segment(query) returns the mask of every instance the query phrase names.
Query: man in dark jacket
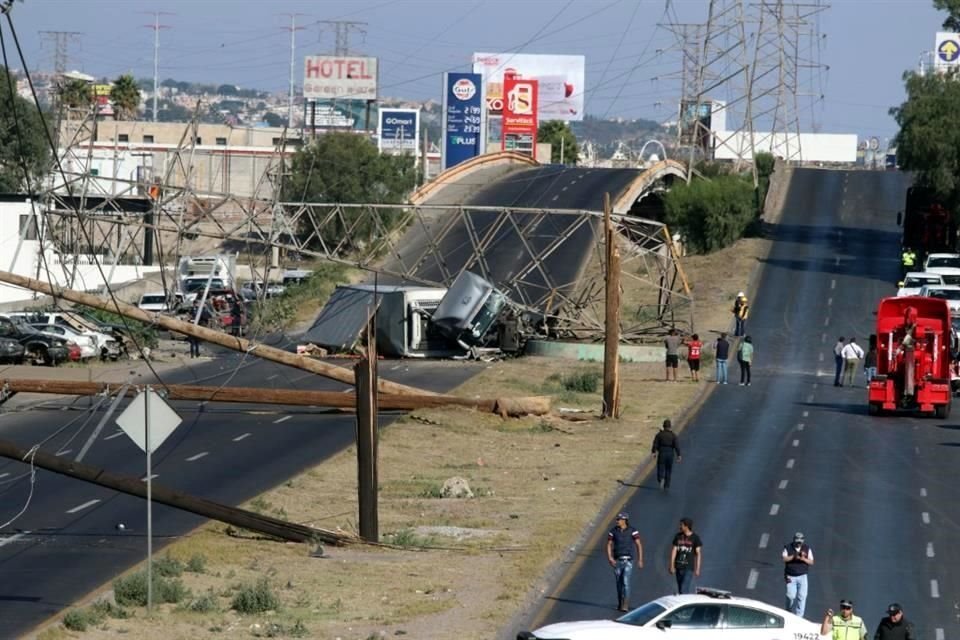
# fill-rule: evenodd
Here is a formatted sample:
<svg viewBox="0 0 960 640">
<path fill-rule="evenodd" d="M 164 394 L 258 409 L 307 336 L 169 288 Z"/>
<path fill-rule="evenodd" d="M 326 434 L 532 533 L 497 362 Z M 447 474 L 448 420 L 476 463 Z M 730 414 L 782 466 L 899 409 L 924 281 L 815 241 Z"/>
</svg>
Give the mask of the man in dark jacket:
<svg viewBox="0 0 960 640">
<path fill-rule="evenodd" d="M 717 384 L 727 384 L 727 362 L 729 355 L 730 344 L 727 339 L 727 334 L 723 331 L 715 344 L 716 376 L 716 380 Z"/>
<path fill-rule="evenodd" d="M 669 490 L 674 460 L 680 463 L 681 457 L 678 437 L 672 430 L 672 425 L 670 419 L 664 419 L 662 429 L 655 437 L 652 448 L 652 453 L 657 456 L 657 477 L 658 483 L 664 491 Z"/>
<path fill-rule="evenodd" d="M 887 607 L 887 616 L 883 618 L 879 624 L 873 640 L 917 640 L 918 637 L 912 624 L 904 617 L 901 606 L 897 603 L 893 603 Z"/>
</svg>

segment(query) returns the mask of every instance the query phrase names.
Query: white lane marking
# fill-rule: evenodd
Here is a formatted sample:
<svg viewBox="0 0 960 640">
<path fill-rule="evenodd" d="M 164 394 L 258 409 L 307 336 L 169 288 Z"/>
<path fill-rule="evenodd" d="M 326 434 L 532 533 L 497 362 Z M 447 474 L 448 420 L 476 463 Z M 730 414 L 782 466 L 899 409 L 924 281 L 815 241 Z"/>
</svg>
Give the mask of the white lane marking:
<svg viewBox="0 0 960 640">
<path fill-rule="evenodd" d="M 806 410 L 802 412 L 802 418 L 803 416 L 805 418 L 809 416 L 809 411 L 806 411 Z"/>
<path fill-rule="evenodd" d="M 824 318 L 824 323 L 823 323 L 825 327 L 828 326 L 829 326 L 829 316 Z"/>
<path fill-rule="evenodd" d="M 926 554 L 928 558 L 932 558 L 935 557 L 934 547 L 932 542 L 928 542 L 926 546 Z"/>
<path fill-rule="evenodd" d="M 935 579 L 931 579 L 930 584 L 930 590 L 932 598 L 940 598 L 938 581 Z"/>
<path fill-rule="evenodd" d="M 778 486 L 778 489 L 782 490 L 787 488 L 788 484 L 789 481 L 786 479 L 782 479 L 784 480 L 781 480 Z"/>
<path fill-rule="evenodd" d="M 812 387 L 815 391 L 818 387 L 818 385 L 817 383 L 813 383 L 812 386 Z"/>
<path fill-rule="evenodd" d="M 761 536 L 758 547 L 761 549 L 767 548 L 768 542 L 770 537 L 768 533 L 763 533 Z"/>
<path fill-rule="evenodd" d="M 927 492 L 926 488 L 921 488 L 920 491 L 920 495 L 921 497 L 925 497 L 927 496 Z"/>
<path fill-rule="evenodd" d="M 124 435 L 124 431 L 120 430 L 102 439 L 105 440 L 110 440 L 121 436 Z"/>
<path fill-rule="evenodd" d="M 836 286 L 836 281 L 837 280 L 833 279 L 831 281 L 831 290 L 834 290 Z"/>
<path fill-rule="evenodd" d="M 278 424 L 286 421 L 290 419 L 291 417 L 290 415 L 286 415 L 274 421 L 274 424 Z"/>
<path fill-rule="evenodd" d="M 152 474 L 148 477 L 152 480 L 153 480 L 159 477 L 159 474 Z M 147 476 L 145 476 L 140 479 L 141 482 L 146 482 L 147 480 Z"/>
<path fill-rule="evenodd" d="M 248 432 L 234 438 L 233 439 L 234 442 L 239 442 L 243 440 L 252 435 L 252 434 Z"/>
<path fill-rule="evenodd" d="M 822 362 L 824 361 L 824 355 L 825 354 L 821 353 L 819 355 L 819 361 Z"/>
<path fill-rule="evenodd" d="M 834 298 L 830 297 L 828 299 L 827 305 L 830 306 L 832 305 L 833 299 Z"/>
<path fill-rule="evenodd" d="M 792 443 L 793 448 L 794 447 L 798 447 L 800 443 L 799 439 L 794 439 Z"/>
<path fill-rule="evenodd" d="M 552 201 L 555 201 L 559 199 L 559 195 L 555 195 L 552 199 Z"/>
<path fill-rule="evenodd" d="M 803 431 L 805 427 L 805 424 L 803 423 L 799 423 L 797 426 L 797 430 L 799 431 Z"/>
<path fill-rule="evenodd" d="M 751 569 L 749 575 L 746 586 L 746 590 L 751 590 L 755 589 L 759 576 L 759 572 L 755 569 Z"/>
<path fill-rule="evenodd" d="M 210 454 L 208 453 L 210 452 L 203 452 L 201 453 L 200 453 L 185 459 L 188 462 L 192 462 L 200 459 Z"/>
<path fill-rule="evenodd" d="M 67 514 L 73 514 L 83 510 L 92 506 L 100 502 L 100 499 L 94 499 L 66 511 Z"/>
<path fill-rule="evenodd" d="M 279 374 L 274 374 L 267 377 L 266 380 L 271 380 L 277 378 Z"/>
<path fill-rule="evenodd" d="M 814 397 L 814 395 L 813 394 L 809 394 L 807 397 L 806 401 L 807 403 L 811 403 L 813 401 Z"/>
<path fill-rule="evenodd" d="M 779 504 L 774 503 L 773 505 L 772 503 L 770 510 L 769 515 L 774 516 L 775 514 L 776 516 L 779 511 Z"/>
<path fill-rule="evenodd" d="M 945 640 L 945 636 L 944 631 L 942 628 L 937 628 L 935 631 L 935 639 L 938 640 Z"/>
<path fill-rule="evenodd" d="M 30 531 L 24 531 L 13 535 L 5 537 L 0 539 L 0 547 L 4 546 L 24 537 L 30 533 Z"/>
<path fill-rule="evenodd" d="M 919 452 L 919 447 L 915 447 L 915 454 L 918 455 L 919 455 L 920 451 Z"/>
<path fill-rule="evenodd" d="M 5 472 L 1 474 L 0 475 L 0 479 L 4 478 L 10 475 L 10 473 L 9 472 Z"/>
<path fill-rule="evenodd" d="M 786 468 L 791 469 L 794 467 L 795 461 L 794 459 L 789 459 L 786 464 Z"/>
<path fill-rule="evenodd" d="M 928 512 L 922 512 L 921 517 L 924 524 L 929 525 L 930 523 L 930 516 Z"/>
<path fill-rule="evenodd" d="M 835 263 L 836 266 L 840 266 L 840 256 L 836 256 Z"/>
<path fill-rule="evenodd" d="M 821 343 L 825 343 L 827 338 L 827 334 L 825 333 L 823 333 L 821 337 Z"/>
<path fill-rule="evenodd" d="M 65 449 L 67 450 L 63 450 L 56 452 L 55 456 L 62 456 L 68 454 L 73 450 L 71 449 Z"/>
</svg>

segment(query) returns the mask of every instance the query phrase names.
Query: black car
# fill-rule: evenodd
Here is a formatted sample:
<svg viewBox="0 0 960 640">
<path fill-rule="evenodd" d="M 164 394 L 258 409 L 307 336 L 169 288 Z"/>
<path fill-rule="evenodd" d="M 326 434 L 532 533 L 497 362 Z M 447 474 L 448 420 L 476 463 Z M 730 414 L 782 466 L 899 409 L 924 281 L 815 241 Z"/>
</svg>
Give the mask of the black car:
<svg viewBox="0 0 960 640">
<path fill-rule="evenodd" d="M 0 338 L 0 363 L 4 363 L 21 364 L 24 360 L 26 348 L 16 340 L 11 338 Z"/>
<path fill-rule="evenodd" d="M 34 329 L 25 323 L 15 318 L 0 317 L 0 338 L 17 341 L 26 351 L 20 354 L 20 360 L 29 359 L 36 363 L 51 366 L 69 359 L 69 351 L 66 340 L 51 336 L 47 336 Z"/>
</svg>

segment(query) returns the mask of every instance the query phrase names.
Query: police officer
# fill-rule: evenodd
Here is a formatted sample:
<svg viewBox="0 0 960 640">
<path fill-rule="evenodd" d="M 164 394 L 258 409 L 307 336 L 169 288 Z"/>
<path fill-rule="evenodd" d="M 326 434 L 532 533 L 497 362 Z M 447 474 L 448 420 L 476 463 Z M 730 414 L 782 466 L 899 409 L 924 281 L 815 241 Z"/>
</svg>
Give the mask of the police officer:
<svg viewBox="0 0 960 640">
<path fill-rule="evenodd" d="M 664 491 L 669 490 L 674 460 L 681 462 L 681 456 L 678 437 L 672 430 L 672 425 L 670 419 L 664 419 L 662 426 L 662 430 L 658 432 L 654 439 L 651 452 L 657 457 L 657 481 Z"/>
<path fill-rule="evenodd" d="M 903 249 L 901 257 L 903 275 L 913 270 L 916 262 L 916 253 L 910 248 L 907 247 Z"/>
<path fill-rule="evenodd" d="M 829 635 L 832 640 L 866 640 L 867 632 L 863 619 L 853 613 L 853 602 L 844 598 L 840 603 L 840 615 L 835 615 L 832 609 L 827 609 L 822 623 L 820 632 L 821 636 Z"/>
<path fill-rule="evenodd" d="M 904 616 L 901 606 L 897 603 L 891 603 L 887 609 L 887 616 L 882 619 L 875 633 L 874 640 L 917 640 L 918 638 L 912 624 Z"/>
</svg>

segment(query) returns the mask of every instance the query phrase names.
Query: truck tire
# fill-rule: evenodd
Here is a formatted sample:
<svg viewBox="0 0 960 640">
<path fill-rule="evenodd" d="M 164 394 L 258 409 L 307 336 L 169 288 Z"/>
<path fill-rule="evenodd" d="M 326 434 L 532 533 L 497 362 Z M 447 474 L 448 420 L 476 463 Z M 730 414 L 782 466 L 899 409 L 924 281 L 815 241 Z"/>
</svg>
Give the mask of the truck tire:
<svg viewBox="0 0 960 640">
<path fill-rule="evenodd" d="M 940 420 L 944 420 L 948 418 L 950 414 L 951 407 L 951 403 L 949 401 L 947 404 L 939 405 L 935 407 L 934 416 Z"/>
<path fill-rule="evenodd" d="M 868 414 L 872 416 L 877 416 L 881 414 L 881 405 L 878 403 L 868 403 Z"/>
</svg>

